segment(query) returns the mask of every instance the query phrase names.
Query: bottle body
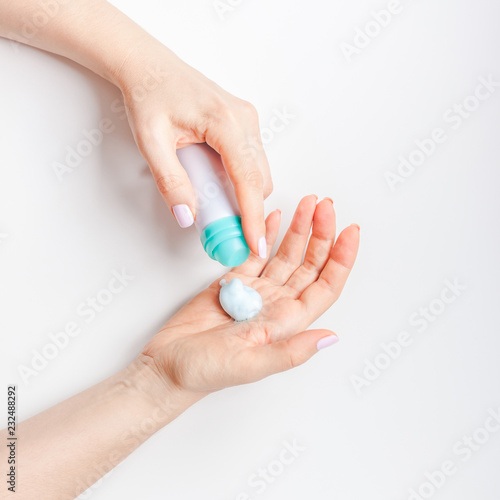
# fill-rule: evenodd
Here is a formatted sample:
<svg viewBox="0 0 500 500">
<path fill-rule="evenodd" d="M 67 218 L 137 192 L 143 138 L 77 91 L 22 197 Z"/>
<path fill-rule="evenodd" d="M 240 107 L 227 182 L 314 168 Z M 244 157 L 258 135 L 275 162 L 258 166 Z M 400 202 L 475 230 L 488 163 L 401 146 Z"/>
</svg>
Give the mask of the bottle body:
<svg viewBox="0 0 500 500">
<path fill-rule="evenodd" d="M 239 265 L 245 261 L 250 252 L 243 235 L 241 224 L 241 216 L 232 185 L 222 162 L 220 155 L 206 144 L 204 143 L 191 145 L 181 149 L 177 150 L 177 155 L 190 180 L 196 195 L 196 214 L 195 225 L 200 233 L 201 242 L 209 256 L 224 265 L 232 267 Z"/>
</svg>

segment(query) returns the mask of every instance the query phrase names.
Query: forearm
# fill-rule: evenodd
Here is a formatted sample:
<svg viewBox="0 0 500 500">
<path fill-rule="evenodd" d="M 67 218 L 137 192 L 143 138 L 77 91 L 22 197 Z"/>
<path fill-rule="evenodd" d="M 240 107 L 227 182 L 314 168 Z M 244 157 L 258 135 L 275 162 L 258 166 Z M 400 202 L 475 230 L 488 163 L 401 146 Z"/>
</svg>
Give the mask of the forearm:
<svg viewBox="0 0 500 500">
<path fill-rule="evenodd" d="M 16 493 L 18 499 L 61 500 L 73 499 L 107 473 L 154 433 L 174 419 L 202 396 L 187 394 L 172 386 L 167 385 L 163 378 L 158 376 L 149 358 L 143 356 L 112 377 L 49 409 L 19 424 L 17 431 L 19 442 L 19 481 Z M 1 441 L 6 442 L 5 431 L 2 431 Z M 2 463 L 6 463 L 6 458 L 1 457 Z"/>
<path fill-rule="evenodd" d="M 139 53 L 144 46 L 162 45 L 124 14 L 105 0 L 0 0 L 0 36 L 40 48 L 69 58 L 90 69 L 101 76 L 118 85 L 122 68 L 129 57 Z"/>
</svg>

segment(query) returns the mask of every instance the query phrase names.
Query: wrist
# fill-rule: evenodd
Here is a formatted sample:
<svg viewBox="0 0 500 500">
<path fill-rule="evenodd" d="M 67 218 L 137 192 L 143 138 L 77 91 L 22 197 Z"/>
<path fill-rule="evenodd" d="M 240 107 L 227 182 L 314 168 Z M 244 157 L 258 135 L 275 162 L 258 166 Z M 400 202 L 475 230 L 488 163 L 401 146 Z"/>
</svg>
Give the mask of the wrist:
<svg viewBox="0 0 500 500">
<path fill-rule="evenodd" d="M 160 372 L 153 358 L 141 353 L 127 368 L 120 373 L 119 384 L 123 386 L 131 397 L 142 403 L 143 413 L 153 419 L 155 427 L 154 432 L 170 422 L 199 400 L 203 398 L 206 394 L 188 392 L 172 383 Z"/>
<path fill-rule="evenodd" d="M 173 52 L 152 36 L 145 32 L 130 45 L 125 53 L 120 53 L 108 61 L 105 67 L 105 78 L 119 88 L 125 96 L 133 96 L 136 91 L 140 95 L 159 86 L 165 78 L 165 74 L 172 71 L 172 67 L 181 60 Z"/>
</svg>

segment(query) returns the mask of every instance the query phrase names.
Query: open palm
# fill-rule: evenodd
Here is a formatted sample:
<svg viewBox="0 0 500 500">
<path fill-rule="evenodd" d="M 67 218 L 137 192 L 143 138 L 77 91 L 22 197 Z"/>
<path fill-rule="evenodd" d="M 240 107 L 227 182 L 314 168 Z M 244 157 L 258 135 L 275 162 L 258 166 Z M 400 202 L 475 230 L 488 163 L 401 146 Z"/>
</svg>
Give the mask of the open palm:
<svg viewBox="0 0 500 500">
<path fill-rule="evenodd" d="M 170 382 L 183 389 L 195 392 L 208 392 L 234 385 L 252 382 L 303 363 L 317 351 L 317 341 L 333 333 L 327 330 L 303 331 L 336 301 L 344 286 L 356 257 L 359 241 L 359 226 L 352 225 L 344 229 L 335 242 L 336 226 L 332 200 L 325 199 L 318 203 L 314 194 L 301 199 L 290 226 L 276 254 L 269 262 L 252 254 L 244 264 L 233 269 L 214 282 L 179 311 L 145 347 L 143 353 L 152 357 L 162 376 Z M 234 322 L 219 305 L 220 279 L 228 281 L 236 277 L 259 292 L 263 300 L 263 308 L 256 318 L 243 322 Z M 266 219 L 266 236 L 269 253 L 277 237 L 280 221 L 280 211 L 274 211 Z"/>
</svg>

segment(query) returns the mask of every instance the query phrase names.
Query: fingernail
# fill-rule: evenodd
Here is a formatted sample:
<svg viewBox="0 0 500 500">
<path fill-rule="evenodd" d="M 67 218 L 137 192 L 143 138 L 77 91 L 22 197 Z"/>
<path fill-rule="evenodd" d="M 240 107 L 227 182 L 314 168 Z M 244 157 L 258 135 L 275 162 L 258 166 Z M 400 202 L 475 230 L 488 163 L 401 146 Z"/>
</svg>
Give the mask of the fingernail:
<svg viewBox="0 0 500 500">
<path fill-rule="evenodd" d="M 320 350 L 332 345 L 338 342 L 339 338 L 335 335 L 331 335 L 324 337 L 319 340 L 316 345 L 318 350 Z"/>
<path fill-rule="evenodd" d="M 334 202 L 332 201 L 334 200 L 328 197 L 325 197 L 324 199 L 330 201 L 333 205 Z"/>
<path fill-rule="evenodd" d="M 360 226 L 357 224 L 351 224 L 358 229 L 359 232 L 360 230 Z"/>
<path fill-rule="evenodd" d="M 178 223 L 181 228 L 186 228 L 192 225 L 194 221 L 193 215 L 188 205 L 184 204 L 180 204 L 172 207 L 172 211 Z"/>
<path fill-rule="evenodd" d="M 262 258 L 266 258 L 267 256 L 267 244 L 266 239 L 263 235 L 259 240 L 258 243 L 258 247 L 259 257 Z"/>
</svg>

